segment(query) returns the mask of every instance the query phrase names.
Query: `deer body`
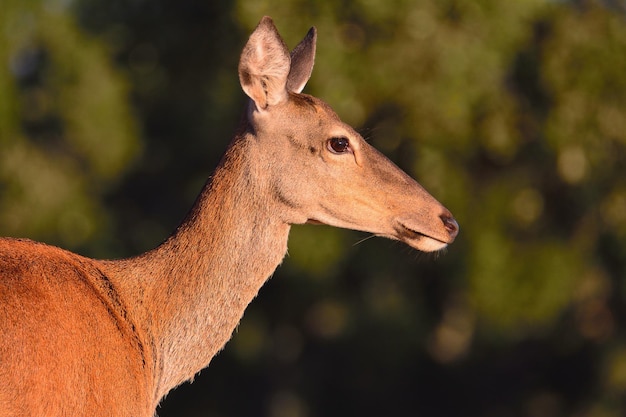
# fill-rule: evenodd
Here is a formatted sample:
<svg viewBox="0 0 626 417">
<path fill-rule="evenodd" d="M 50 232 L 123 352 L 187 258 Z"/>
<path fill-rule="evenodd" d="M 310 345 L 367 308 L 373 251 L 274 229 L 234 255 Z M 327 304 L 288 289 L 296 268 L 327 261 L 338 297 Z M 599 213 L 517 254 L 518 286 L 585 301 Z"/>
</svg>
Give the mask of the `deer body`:
<svg viewBox="0 0 626 417">
<path fill-rule="evenodd" d="M 312 72 L 316 33 L 313 29 L 290 55 L 269 17 L 263 19 L 249 40 L 241 56 L 239 71 L 242 87 L 250 99 L 244 120 L 215 172 L 178 229 L 159 247 L 133 258 L 118 260 L 95 260 L 37 242 L 0 238 L 0 416 L 152 416 L 162 396 L 203 369 L 231 336 L 248 304 L 285 256 L 290 225 L 309 222 L 356 229 L 399 240 L 423 251 L 439 250 L 454 240 L 459 228 L 449 212 L 401 170 L 365 142 L 353 129 L 343 123 L 323 101 L 300 93 Z"/>
</svg>

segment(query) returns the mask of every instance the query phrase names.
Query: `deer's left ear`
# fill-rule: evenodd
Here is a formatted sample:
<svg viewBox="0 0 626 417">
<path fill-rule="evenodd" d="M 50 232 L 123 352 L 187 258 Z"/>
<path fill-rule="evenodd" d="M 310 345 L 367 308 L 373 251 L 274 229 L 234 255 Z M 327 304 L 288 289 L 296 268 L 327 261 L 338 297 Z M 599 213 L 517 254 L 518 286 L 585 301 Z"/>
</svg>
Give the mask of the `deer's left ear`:
<svg viewBox="0 0 626 417">
<path fill-rule="evenodd" d="M 299 93 L 301 92 L 311 76 L 314 64 L 316 48 L 316 28 L 312 27 L 302 41 L 295 47 L 291 53 L 291 66 L 287 82 L 287 89 L 292 92 Z"/>
<path fill-rule="evenodd" d="M 290 58 L 288 50 L 271 19 L 265 16 L 250 37 L 241 55 L 239 66 L 239 76 L 242 89 L 252 99 L 259 110 L 264 110 L 287 99 L 287 80 L 290 70 Z"/>
</svg>

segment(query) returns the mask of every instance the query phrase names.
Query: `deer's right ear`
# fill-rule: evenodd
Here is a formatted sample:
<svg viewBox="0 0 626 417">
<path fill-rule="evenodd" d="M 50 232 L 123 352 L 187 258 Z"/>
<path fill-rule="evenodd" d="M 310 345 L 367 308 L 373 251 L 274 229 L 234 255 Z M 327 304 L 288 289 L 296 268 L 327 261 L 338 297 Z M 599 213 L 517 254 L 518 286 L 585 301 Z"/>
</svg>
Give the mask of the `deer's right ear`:
<svg viewBox="0 0 626 417">
<path fill-rule="evenodd" d="M 265 16 L 250 37 L 242 52 L 239 64 L 239 77 L 242 88 L 247 95 L 252 99 L 259 110 L 264 110 L 268 107 L 279 103 L 287 98 L 287 81 L 290 69 L 290 56 L 287 48 L 270 17 Z"/>
<path fill-rule="evenodd" d="M 293 92 L 300 93 L 310 78 L 314 64 L 316 48 L 316 41 L 317 35 L 315 27 L 312 27 L 304 38 L 294 49 L 291 53 L 291 66 L 288 78 L 287 87 L 288 90 Z"/>
</svg>

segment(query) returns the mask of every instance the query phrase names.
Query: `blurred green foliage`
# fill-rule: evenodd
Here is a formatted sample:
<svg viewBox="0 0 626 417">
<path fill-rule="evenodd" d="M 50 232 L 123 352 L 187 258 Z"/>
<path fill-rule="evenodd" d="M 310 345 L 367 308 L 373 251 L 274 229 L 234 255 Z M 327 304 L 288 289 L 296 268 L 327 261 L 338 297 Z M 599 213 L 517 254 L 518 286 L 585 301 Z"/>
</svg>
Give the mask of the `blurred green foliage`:
<svg viewBox="0 0 626 417">
<path fill-rule="evenodd" d="M 72 247 L 81 247 L 101 234 L 107 217 L 102 207 L 103 193 L 123 171 L 137 151 L 139 142 L 138 132 L 127 98 L 127 84 L 123 76 L 112 67 L 104 44 L 88 37 L 76 24 L 73 17 L 62 8 L 56 9 L 54 3 L 27 2 L 8 0 L 3 2 L 0 18 L 2 36 L 0 84 L 3 94 L 0 110 L 0 191 L 0 227 L 5 235 L 24 235 Z"/>
<path fill-rule="evenodd" d="M 20 235 L 43 240 L 99 257 L 128 256 L 158 244 L 184 215 L 226 146 L 241 113 L 244 98 L 237 81 L 236 64 L 244 40 L 265 13 L 272 16 L 288 44 L 294 46 L 313 24 L 319 29 L 317 64 L 306 91 L 322 98 L 378 148 L 414 176 L 456 215 L 462 234 L 444 255 L 421 256 L 401 245 L 338 229 L 308 226 L 293 227 L 288 257 L 249 309 L 231 343 L 195 381 L 170 394 L 158 415 L 303 417 L 320 415 L 617 417 L 626 414 L 626 282 L 626 7 L 618 1 L 475 0 L 235 1 L 217 2 L 148 0 L 5 1 L 0 16 L 0 91 L 0 231 L 5 235 Z"/>
</svg>

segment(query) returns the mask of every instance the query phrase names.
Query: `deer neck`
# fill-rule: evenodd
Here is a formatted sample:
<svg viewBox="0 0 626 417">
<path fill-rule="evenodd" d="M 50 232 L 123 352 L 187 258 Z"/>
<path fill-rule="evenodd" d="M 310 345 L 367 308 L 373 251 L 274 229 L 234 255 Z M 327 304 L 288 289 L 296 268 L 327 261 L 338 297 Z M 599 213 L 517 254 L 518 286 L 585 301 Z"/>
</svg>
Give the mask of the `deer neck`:
<svg viewBox="0 0 626 417">
<path fill-rule="evenodd" d="M 171 389 L 190 378 L 209 364 L 212 357 L 224 346 L 243 315 L 245 309 L 286 254 L 289 225 L 276 217 L 277 209 L 264 191 L 263 171 L 250 156 L 253 152 L 250 147 L 256 146 L 255 141 L 241 137 L 234 140 L 211 180 L 207 183 L 187 217 L 172 236 L 157 248 L 139 257 L 126 261 L 140 285 L 132 291 L 144 300 L 145 310 L 138 312 L 147 334 L 153 339 L 157 377 L 157 401 Z"/>
</svg>

